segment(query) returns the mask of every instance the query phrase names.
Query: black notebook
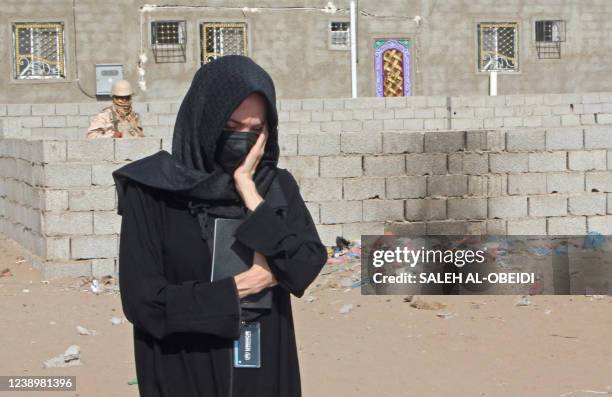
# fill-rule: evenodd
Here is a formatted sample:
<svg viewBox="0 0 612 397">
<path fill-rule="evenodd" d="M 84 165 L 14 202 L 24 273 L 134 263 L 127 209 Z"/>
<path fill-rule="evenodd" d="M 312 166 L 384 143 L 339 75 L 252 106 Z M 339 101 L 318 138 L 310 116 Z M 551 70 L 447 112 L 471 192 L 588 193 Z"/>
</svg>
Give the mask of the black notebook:
<svg viewBox="0 0 612 397">
<path fill-rule="evenodd" d="M 254 251 L 235 239 L 234 233 L 243 220 L 241 219 L 233 219 L 215 218 L 213 249 L 213 255 L 211 277 L 211 281 L 215 281 L 233 276 L 247 270 L 252 266 L 254 255 Z M 244 308 L 269 309 L 272 307 L 272 291 L 269 287 L 256 294 L 250 295 L 241 299 L 241 306 Z"/>
</svg>

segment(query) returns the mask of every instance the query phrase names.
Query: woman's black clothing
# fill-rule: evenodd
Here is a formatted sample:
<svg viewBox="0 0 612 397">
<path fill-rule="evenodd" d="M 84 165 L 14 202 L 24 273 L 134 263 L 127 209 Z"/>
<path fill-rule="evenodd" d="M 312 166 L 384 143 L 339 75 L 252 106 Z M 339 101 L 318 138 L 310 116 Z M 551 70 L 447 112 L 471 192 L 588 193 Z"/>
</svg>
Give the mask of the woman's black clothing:
<svg viewBox="0 0 612 397">
<path fill-rule="evenodd" d="M 137 375 L 140 394 L 147 397 L 168 396 L 186 397 L 229 396 L 229 385 L 233 339 L 239 337 L 240 307 L 236 285 L 232 277 L 210 283 L 211 254 L 207 244 L 200 236 L 198 223 L 183 202 L 165 192 L 135 183 L 127 183 L 120 244 L 120 286 L 122 303 L 126 317 L 134 326 L 134 344 Z M 326 260 L 326 252 L 294 179 L 287 170 L 279 169 L 280 184 L 289 199 L 285 220 L 265 200 L 246 215 L 235 236 L 242 243 L 265 256 L 279 283 L 273 290 L 273 309 L 260 316 L 262 335 L 262 368 L 233 368 L 233 396 L 292 397 L 301 395 L 299 369 L 290 298 L 290 292 L 300 298 L 307 287 L 316 277 Z"/>
<path fill-rule="evenodd" d="M 134 327 L 135 361 L 140 395 L 146 397 L 297 397 L 301 395 L 299 370 L 290 300 L 290 293 L 300 298 L 326 262 L 327 254 L 293 177 L 287 170 L 277 168 L 279 154 L 275 92 L 271 77 L 248 57 L 228 55 L 203 65 L 196 74 L 178 112 L 172 143 L 172 154 L 163 151 L 128 164 L 113 172 L 118 198 L 118 213 L 122 215 L 119 255 L 119 282 L 124 313 Z M 229 117 L 245 98 L 254 93 L 262 94 L 267 106 L 266 124 L 269 134 L 264 152 L 253 178 L 257 191 L 265 199 L 252 211 L 247 211 L 230 175 L 215 161 L 217 144 Z M 211 240 L 215 217 L 245 219 L 235 233 L 236 240 L 264 255 L 279 284 L 273 288 L 273 308 L 262 314 L 240 308 L 238 291 L 233 277 L 211 282 Z M 250 320 L 256 314 L 261 322 L 261 368 L 233 368 L 231 357 L 233 342 L 239 335 L 241 320 Z M 287 201 L 283 209 L 277 206 L 269 193 L 278 185 Z"/>
</svg>

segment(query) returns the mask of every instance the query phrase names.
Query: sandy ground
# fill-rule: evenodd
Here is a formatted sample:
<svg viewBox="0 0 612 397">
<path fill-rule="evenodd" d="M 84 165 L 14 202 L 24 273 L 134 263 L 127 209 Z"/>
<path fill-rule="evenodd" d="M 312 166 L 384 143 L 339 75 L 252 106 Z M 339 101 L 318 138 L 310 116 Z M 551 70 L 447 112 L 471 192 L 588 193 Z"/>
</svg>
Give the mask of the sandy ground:
<svg viewBox="0 0 612 397">
<path fill-rule="evenodd" d="M 529 306 L 515 306 L 516 296 L 429 296 L 424 299 L 448 304 L 444 311 L 454 314 L 449 318 L 438 317 L 439 310 L 419 310 L 406 303 L 403 296 L 361 296 L 359 288 L 333 288 L 335 279 L 343 275 L 336 273 L 321 276 L 302 299 L 293 299 L 295 321 L 300 357 L 303 391 L 305 397 L 336 396 L 367 397 L 374 396 L 612 396 L 612 297 L 560 296 L 533 296 Z M 111 293 L 95 295 L 84 286 L 78 287 L 83 278 L 64 279 L 43 283 L 38 272 L 21 260 L 24 251 L 11 240 L 0 236 L 0 270 L 9 267 L 13 276 L 0 278 L 0 296 L 2 348 L 0 375 L 77 375 L 77 392 L 17 393 L 0 392 L 0 396 L 138 396 L 137 386 L 127 384 L 135 375 L 133 359 L 132 328 L 128 321 L 114 326 L 110 320 L 112 316 L 123 317 L 119 294 Z M 41 368 L 44 361 L 61 353 L 72 343 L 80 346 L 83 365 L 66 368 Z M 78 336 L 76 325 L 96 330 L 97 336 Z M 346 304 L 353 304 L 352 310 L 344 314 L 339 311 Z"/>
</svg>

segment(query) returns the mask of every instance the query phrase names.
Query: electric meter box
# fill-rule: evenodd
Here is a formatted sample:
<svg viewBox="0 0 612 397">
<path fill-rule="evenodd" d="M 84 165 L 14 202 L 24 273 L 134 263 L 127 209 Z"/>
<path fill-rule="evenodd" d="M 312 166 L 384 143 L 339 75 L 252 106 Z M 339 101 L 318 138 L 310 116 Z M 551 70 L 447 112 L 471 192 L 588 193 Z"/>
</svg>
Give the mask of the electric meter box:
<svg viewBox="0 0 612 397">
<path fill-rule="evenodd" d="M 115 81 L 123 79 L 122 66 L 121 64 L 96 64 L 96 95 L 104 96 L 111 95 L 112 86 Z"/>
</svg>

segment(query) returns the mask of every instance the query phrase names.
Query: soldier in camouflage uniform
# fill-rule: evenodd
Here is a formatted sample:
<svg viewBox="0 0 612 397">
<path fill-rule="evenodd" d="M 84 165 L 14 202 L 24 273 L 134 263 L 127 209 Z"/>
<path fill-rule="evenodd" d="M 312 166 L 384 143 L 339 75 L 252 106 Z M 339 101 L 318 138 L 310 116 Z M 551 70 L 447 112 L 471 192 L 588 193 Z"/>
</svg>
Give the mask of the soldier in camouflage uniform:
<svg viewBox="0 0 612 397">
<path fill-rule="evenodd" d="M 132 109 L 132 99 L 133 91 L 129 82 L 125 80 L 119 80 L 114 83 L 112 89 L 112 105 L 103 109 L 100 113 L 93 118 L 87 133 L 87 138 L 111 138 L 134 137 L 143 137 L 144 135 L 140 122 L 139 115 Z"/>
</svg>

